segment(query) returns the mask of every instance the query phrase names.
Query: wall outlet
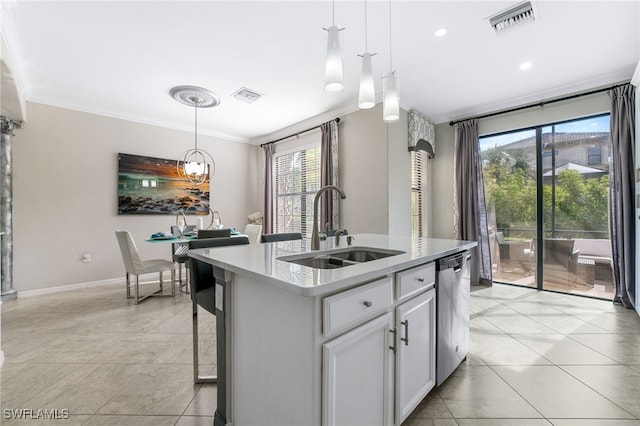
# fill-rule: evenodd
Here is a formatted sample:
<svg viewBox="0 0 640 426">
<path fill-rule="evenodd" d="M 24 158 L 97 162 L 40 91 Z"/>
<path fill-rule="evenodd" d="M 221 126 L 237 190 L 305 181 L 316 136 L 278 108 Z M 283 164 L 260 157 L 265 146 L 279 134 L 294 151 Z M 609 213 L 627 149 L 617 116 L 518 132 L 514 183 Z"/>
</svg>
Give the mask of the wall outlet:
<svg viewBox="0 0 640 426">
<path fill-rule="evenodd" d="M 83 252 L 81 259 L 82 263 L 87 263 L 91 262 L 91 253 L 89 252 L 85 252 L 84 254 Z"/>
</svg>

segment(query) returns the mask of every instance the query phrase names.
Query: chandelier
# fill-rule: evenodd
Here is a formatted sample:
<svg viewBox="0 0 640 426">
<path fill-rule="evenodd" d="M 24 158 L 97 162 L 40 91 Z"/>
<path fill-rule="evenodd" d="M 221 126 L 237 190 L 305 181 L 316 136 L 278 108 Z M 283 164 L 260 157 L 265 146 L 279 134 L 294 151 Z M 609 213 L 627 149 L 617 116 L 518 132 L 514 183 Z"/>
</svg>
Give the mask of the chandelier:
<svg viewBox="0 0 640 426">
<path fill-rule="evenodd" d="M 215 172 L 215 162 L 212 157 L 208 152 L 198 148 L 198 109 L 217 106 L 220 102 L 218 96 L 214 93 L 207 89 L 195 86 L 178 86 L 170 89 L 170 94 L 174 99 L 183 104 L 194 107 L 195 119 L 195 127 L 194 148 L 183 152 L 178 159 L 176 166 L 178 175 L 192 184 L 198 186 L 209 181 Z"/>
</svg>

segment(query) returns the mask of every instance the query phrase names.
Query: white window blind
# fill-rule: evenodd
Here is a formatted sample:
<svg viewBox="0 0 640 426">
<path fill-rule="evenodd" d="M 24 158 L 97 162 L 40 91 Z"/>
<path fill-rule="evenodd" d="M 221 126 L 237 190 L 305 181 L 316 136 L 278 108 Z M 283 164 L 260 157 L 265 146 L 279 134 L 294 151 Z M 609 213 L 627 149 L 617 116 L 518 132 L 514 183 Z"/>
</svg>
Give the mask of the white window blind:
<svg viewBox="0 0 640 426">
<path fill-rule="evenodd" d="M 412 230 L 412 236 L 417 237 L 426 237 L 427 230 L 427 155 L 424 151 L 411 151 L 411 200 L 412 206 L 411 210 Z"/>
<path fill-rule="evenodd" d="M 292 148 L 289 143 L 289 149 L 280 153 L 276 152 L 274 156 L 274 226 L 274 233 L 293 232 L 300 232 L 309 239 L 311 234 L 313 215 L 313 199 L 316 193 L 320 188 L 320 131 L 305 136 L 304 140 L 298 141 L 300 146 Z"/>
</svg>

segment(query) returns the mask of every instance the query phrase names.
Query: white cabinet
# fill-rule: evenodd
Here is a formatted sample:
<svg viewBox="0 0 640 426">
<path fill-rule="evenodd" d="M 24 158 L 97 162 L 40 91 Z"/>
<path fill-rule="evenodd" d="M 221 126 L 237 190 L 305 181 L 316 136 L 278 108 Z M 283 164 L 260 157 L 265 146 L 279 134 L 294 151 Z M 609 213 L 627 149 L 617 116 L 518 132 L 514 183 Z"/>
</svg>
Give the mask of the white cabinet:
<svg viewBox="0 0 640 426">
<path fill-rule="evenodd" d="M 435 366 L 436 342 L 435 265 L 431 263 L 397 273 L 394 278 L 386 277 L 353 289 L 323 299 L 323 334 L 329 337 L 341 331 L 345 333 L 323 344 L 322 359 L 323 388 L 322 403 L 322 424 L 327 425 L 374 425 L 401 424 L 435 385 Z M 394 281 L 396 292 L 395 299 L 392 290 Z"/>
<path fill-rule="evenodd" d="M 435 326 L 436 316 L 435 289 L 432 289 L 402 304 L 396 308 L 397 343 L 396 358 L 396 424 L 400 425 L 417 406 L 435 385 L 436 330 Z"/>
<path fill-rule="evenodd" d="M 427 288 L 435 285 L 436 266 L 434 261 L 426 264 L 399 272 L 395 276 L 397 300 L 401 302 L 423 291 Z"/>
<path fill-rule="evenodd" d="M 392 379 L 393 353 L 391 347 L 393 343 L 392 330 L 393 318 L 391 313 L 386 313 L 323 345 L 323 413 L 322 417 L 324 425 L 392 425 L 393 407 Z"/>
<path fill-rule="evenodd" d="M 393 306 L 393 289 L 391 277 L 387 277 L 348 291 L 342 292 L 330 297 L 325 298 L 323 302 L 323 332 L 327 337 L 337 332 L 350 328 L 365 320 L 385 311 Z"/>
</svg>

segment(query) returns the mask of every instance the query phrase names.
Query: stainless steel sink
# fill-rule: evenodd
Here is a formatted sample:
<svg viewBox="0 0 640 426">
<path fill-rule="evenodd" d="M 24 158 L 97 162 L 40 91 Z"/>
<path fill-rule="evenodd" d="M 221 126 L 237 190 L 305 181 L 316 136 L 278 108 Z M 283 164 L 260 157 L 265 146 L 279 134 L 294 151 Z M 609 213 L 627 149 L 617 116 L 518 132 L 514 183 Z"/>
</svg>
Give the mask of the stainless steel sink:
<svg viewBox="0 0 640 426">
<path fill-rule="evenodd" d="M 318 269 L 334 269 L 375 260 L 406 253 L 402 251 L 376 248 L 362 247 L 351 247 L 349 248 L 333 250 L 280 257 L 277 259 L 293 263 Z"/>
</svg>

